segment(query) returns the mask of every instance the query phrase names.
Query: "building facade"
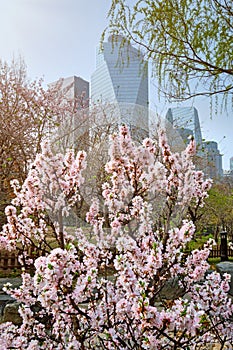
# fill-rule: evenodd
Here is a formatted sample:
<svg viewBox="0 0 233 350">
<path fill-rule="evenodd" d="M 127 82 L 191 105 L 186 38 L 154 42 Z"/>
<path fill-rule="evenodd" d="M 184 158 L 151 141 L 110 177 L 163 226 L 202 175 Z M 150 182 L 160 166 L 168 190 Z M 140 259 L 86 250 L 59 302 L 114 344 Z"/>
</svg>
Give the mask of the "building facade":
<svg viewBox="0 0 233 350">
<path fill-rule="evenodd" d="M 198 113 L 197 109 L 194 107 L 177 107 L 175 108 L 169 108 L 166 115 L 166 118 L 173 126 L 179 133 L 186 143 L 188 139 L 188 136 L 193 136 L 196 142 L 198 148 L 200 149 L 202 145 L 202 135 L 201 130 Z"/>
<path fill-rule="evenodd" d="M 230 160 L 230 171 L 233 171 L 233 157 L 231 157 Z"/>
<path fill-rule="evenodd" d="M 85 80 L 80 77 L 74 76 L 70 76 L 72 77 L 63 78 L 59 87 L 63 96 L 71 101 L 73 105 L 73 112 L 68 114 L 64 114 L 62 119 L 57 127 L 52 129 L 50 133 L 53 138 L 58 140 L 57 144 L 59 145 L 61 151 L 64 152 L 68 148 L 76 148 L 80 147 L 83 149 L 87 149 L 89 133 L 89 82 Z M 51 85 L 59 84 L 60 80 L 50 84 Z"/>
<path fill-rule="evenodd" d="M 120 122 L 124 122 L 132 126 L 140 127 L 148 131 L 148 106 L 149 102 L 148 93 L 148 71 L 147 62 L 144 61 L 141 53 L 128 43 L 123 42 L 123 38 L 110 36 L 107 42 L 103 42 L 103 48 L 97 47 L 96 65 L 96 69 L 91 77 L 91 95 L 90 97 L 92 105 L 101 104 L 116 104 L 119 110 L 120 118 Z"/>
<path fill-rule="evenodd" d="M 183 140 L 186 145 L 189 141 L 189 136 L 193 136 L 196 142 L 197 147 L 196 162 L 196 167 L 204 171 L 206 177 L 218 178 L 223 176 L 222 161 L 222 155 L 218 149 L 218 144 L 214 141 L 209 141 L 203 142 L 202 135 L 198 113 L 197 109 L 194 107 L 178 107 L 176 108 L 169 108 L 166 115 L 166 119 L 177 131 Z"/>
<path fill-rule="evenodd" d="M 204 171 L 207 176 L 214 179 L 219 178 L 223 176 L 222 159 L 222 155 L 218 149 L 218 145 L 217 142 L 213 141 L 205 141 L 207 142 L 203 142 L 203 157 L 205 160 L 205 166 Z"/>
<path fill-rule="evenodd" d="M 83 100 L 88 107 L 89 103 L 89 82 L 85 80 L 80 77 L 75 76 L 71 76 L 63 79 L 61 88 L 64 93 L 65 96 L 71 99 L 77 99 L 81 101 L 82 98 Z"/>
</svg>

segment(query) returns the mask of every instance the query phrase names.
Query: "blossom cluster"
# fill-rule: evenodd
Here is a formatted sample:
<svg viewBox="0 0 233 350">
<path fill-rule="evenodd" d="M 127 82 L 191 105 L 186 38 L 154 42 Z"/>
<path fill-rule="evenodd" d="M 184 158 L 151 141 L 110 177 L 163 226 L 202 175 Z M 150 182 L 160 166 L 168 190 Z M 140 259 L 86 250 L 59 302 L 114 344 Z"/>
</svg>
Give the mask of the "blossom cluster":
<svg viewBox="0 0 233 350">
<path fill-rule="evenodd" d="M 46 242 L 46 250 L 34 261 L 34 273 L 22 273 L 23 282 L 20 288 L 12 290 L 9 286 L 4 287 L 21 305 L 19 310 L 23 323 L 18 326 L 9 323 L 0 326 L 0 338 L 3 349 L 120 349 L 199 349 L 205 344 L 219 343 L 230 349 L 233 339 L 233 305 L 227 294 L 229 287 L 229 275 L 221 276 L 215 272 L 207 274 L 209 267 L 207 260 L 213 242 L 209 242 L 201 249 L 185 254 L 185 249 L 195 232 L 195 226 L 188 216 L 187 207 L 192 206 L 197 208 L 204 203 L 211 181 L 205 180 L 203 174 L 195 169 L 192 160 L 195 150 L 194 140 L 181 154 L 171 152 L 164 131 L 159 132 L 159 141 L 147 139 L 139 146 L 135 145 L 126 126 L 122 126 L 118 135 L 113 135 L 111 141 L 110 160 L 105 167 L 110 179 L 103 186 L 103 195 L 108 216 L 108 221 L 101 213 L 98 200 L 94 199 L 86 217 L 92 239 L 88 239 L 86 228 L 78 227 L 72 236 L 65 233 L 65 229 L 56 215 L 49 217 L 58 236 L 55 249 L 45 240 L 48 235 L 46 213 L 52 211 L 64 214 L 79 198 L 78 191 L 83 182 L 82 171 L 85 166 L 85 153 L 79 152 L 76 158 L 72 150 L 65 155 L 53 155 L 47 143 L 38 157 L 22 188 L 14 182 L 16 197 L 6 211 L 8 222 L 1 233 L 1 244 L 7 249 L 31 242 Z M 169 299 L 163 297 L 163 291 L 170 282 L 176 283 L 181 292 Z"/>
<path fill-rule="evenodd" d="M 3 226 L 0 239 L 2 248 L 12 250 L 18 248 L 26 258 L 29 247 L 42 251 L 46 250 L 50 251 L 50 245 L 47 238 L 49 233 L 57 241 L 62 248 L 65 244 L 65 239 L 66 231 L 62 232 L 62 218 L 68 214 L 73 205 L 79 198 L 79 189 L 84 180 L 82 174 L 86 166 L 85 160 L 86 156 L 85 152 L 79 151 L 75 157 L 74 150 L 68 150 L 64 157 L 61 153 L 55 154 L 52 150 L 49 143 L 47 141 L 42 144 L 42 152 L 36 156 L 26 179 L 21 188 L 17 180 L 12 180 L 12 185 L 16 196 L 12 201 L 12 205 L 6 207 L 7 224 Z M 19 213 L 16 208 L 21 208 Z"/>
</svg>

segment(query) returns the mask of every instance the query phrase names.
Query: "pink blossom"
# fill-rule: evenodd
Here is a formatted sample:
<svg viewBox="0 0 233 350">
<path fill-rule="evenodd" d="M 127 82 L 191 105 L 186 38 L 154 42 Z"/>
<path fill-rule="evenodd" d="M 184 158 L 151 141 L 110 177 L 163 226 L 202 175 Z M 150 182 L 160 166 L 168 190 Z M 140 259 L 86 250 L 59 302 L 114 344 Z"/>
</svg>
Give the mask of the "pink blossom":
<svg viewBox="0 0 233 350">
<path fill-rule="evenodd" d="M 118 134 L 111 137 L 110 159 L 105 168 L 110 179 L 103 186 L 103 195 L 106 214 L 104 219 L 99 200 L 94 199 L 86 216 L 88 228 L 77 227 L 75 232 L 68 234 L 64 224 L 64 217 L 80 198 L 78 192 L 84 181 L 83 172 L 86 165 L 86 154 L 79 151 L 76 156 L 73 150 L 68 150 L 65 155 L 53 153 L 48 142 L 43 143 L 41 154 L 37 156 L 22 188 L 14 181 L 16 199 L 6 208 L 7 224 L 3 227 L 0 237 L 0 242 L 5 249 L 21 247 L 20 259 L 22 266 L 34 268 L 32 275 L 23 271 L 21 287 L 12 290 L 8 284 L 4 289 L 21 304 L 19 310 L 23 323 L 17 327 L 9 323 L 0 326 L 0 341 L 3 349 L 96 349 L 151 349 L 196 348 L 205 344 L 213 344 L 220 340 L 223 346 L 231 348 L 233 329 L 232 322 L 233 306 L 228 294 L 230 277 L 226 274 L 221 277 L 217 272 L 207 273 L 209 266 L 207 260 L 214 241 L 208 241 L 202 249 L 194 250 L 186 257 L 184 251 L 195 232 L 195 227 L 188 214 L 188 208 L 198 210 L 208 195 L 211 181 L 204 178 L 203 173 L 195 170 L 192 160 L 195 149 L 194 141 L 180 154 L 172 152 L 163 130 L 159 131 L 159 141 L 147 139 L 140 146 L 134 145 L 127 126 L 122 126 Z M 169 300 L 162 298 L 163 287 L 172 282 L 177 283 L 184 293 Z M 35 259 L 26 249 L 32 246 L 37 249 Z"/>
</svg>

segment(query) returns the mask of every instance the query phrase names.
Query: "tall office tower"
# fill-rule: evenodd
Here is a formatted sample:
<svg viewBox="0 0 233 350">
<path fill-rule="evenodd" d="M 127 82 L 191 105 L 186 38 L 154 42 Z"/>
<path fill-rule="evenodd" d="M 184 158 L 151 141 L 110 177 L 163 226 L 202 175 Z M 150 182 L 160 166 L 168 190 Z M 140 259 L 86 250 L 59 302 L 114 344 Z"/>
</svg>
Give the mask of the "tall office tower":
<svg viewBox="0 0 233 350">
<path fill-rule="evenodd" d="M 144 61 L 141 52 L 128 43 L 123 44 L 122 37 L 114 37 L 110 36 L 107 42 L 103 42 L 103 49 L 97 48 L 96 69 L 91 77 L 91 101 L 92 105 L 101 104 L 115 104 L 119 108 L 120 120 L 117 122 L 124 122 L 134 127 L 140 127 L 148 132 L 148 71 L 147 62 Z"/>
<path fill-rule="evenodd" d="M 205 173 L 208 177 L 214 178 L 218 178 L 223 176 L 222 161 L 222 155 L 218 149 L 218 145 L 217 142 L 213 141 L 207 141 L 203 143 L 203 149 L 202 147 L 203 155 L 202 157 L 205 159 L 205 168 L 203 169 Z"/>
<path fill-rule="evenodd" d="M 233 157 L 231 157 L 230 160 L 230 171 L 233 171 Z"/>
<path fill-rule="evenodd" d="M 179 133 L 183 139 L 186 144 L 188 141 L 188 136 L 191 135 L 193 136 L 196 142 L 197 146 L 197 152 L 195 162 L 197 168 L 202 169 L 207 177 L 216 178 L 223 176 L 222 161 L 222 156 L 219 151 L 217 142 L 211 141 L 203 142 L 198 113 L 197 109 L 194 107 L 178 107 L 176 108 L 169 108 L 167 113 L 166 118 Z"/>
<path fill-rule="evenodd" d="M 80 101 L 81 97 L 85 102 L 88 107 L 89 103 L 89 82 L 88 82 L 81 78 L 76 76 L 72 76 L 63 79 L 61 88 L 64 93 L 65 96 L 72 99 L 79 99 Z"/>
<path fill-rule="evenodd" d="M 176 108 L 169 108 L 167 114 L 166 113 L 166 118 L 180 134 L 182 138 L 183 138 L 185 142 L 187 141 L 187 137 L 191 134 L 194 138 L 196 142 L 197 146 L 199 146 L 199 149 L 202 144 L 202 136 L 199 119 L 198 112 L 196 108 L 194 107 L 178 107 Z"/>
<path fill-rule="evenodd" d="M 53 130 L 51 130 L 51 136 L 55 138 L 59 139 L 59 146 L 63 152 L 66 148 L 73 147 L 78 147 L 79 144 L 84 150 L 87 142 L 82 142 L 89 137 L 89 118 L 88 114 L 89 100 L 89 82 L 88 82 L 81 78 L 76 76 L 72 76 L 62 79 L 60 88 L 62 95 L 70 100 L 74 102 L 74 112 L 70 114 L 63 114 L 63 120 L 61 120 L 59 126 Z M 50 84 L 50 85 L 54 85 L 58 83 L 57 81 Z"/>
</svg>

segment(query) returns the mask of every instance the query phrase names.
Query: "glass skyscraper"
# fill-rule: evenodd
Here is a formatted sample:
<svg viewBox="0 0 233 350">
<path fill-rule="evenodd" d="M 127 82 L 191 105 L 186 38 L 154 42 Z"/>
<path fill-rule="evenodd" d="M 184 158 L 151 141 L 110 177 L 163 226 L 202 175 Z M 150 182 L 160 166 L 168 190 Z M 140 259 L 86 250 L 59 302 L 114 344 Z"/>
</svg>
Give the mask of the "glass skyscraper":
<svg viewBox="0 0 233 350">
<path fill-rule="evenodd" d="M 144 61 L 141 52 L 128 43 L 123 43 L 122 37 L 114 37 L 110 36 L 107 42 L 103 42 L 103 48 L 97 47 L 96 69 L 92 75 L 90 87 L 91 87 L 91 104 L 116 104 L 119 108 L 121 117 L 121 121 L 138 127 L 139 122 L 140 126 L 148 131 L 148 71 L 147 62 Z"/>
<path fill-rule="evenodd" d="M 207 176 L 213 178 L 218 178 L 223 176 L 222 161 L 222 155 L 218 149 L 218 145 L 217 142 L 213 141 L 207 141 L 203 143 L 203 157 L 204 157 L 206 161 L 206 165 L 204 171 Z"/>
<path fill-rule="evenodd" d="M 230 160 L 230 170 L 233 171 L 233 157 L 231 157 Z"/>
<path fill-rule="evenodd" d="M 222 163 L 222 156 L 219 151 L 217 142 L 209 141 L 203 142 L 198 113 L 197 109 L 194 107 L 179 107 L 175 108 L 169 108 L 165 118 L 170 122 L 174 129 L 176 129 L 185 142 L 186 144 L 188 141 L 188 136 L 192 135 L 196 141 L 197 149 L 197 162 L 196 166 L 204 171 L 205 175 L 212 178 L 217 178 L 223 176 Z"/>
<path fill-rule="evenodd" d="M 176 129 L 180 132 L 181 136 L 187 137 L 191 134 L 194 138 L 198 146 L 202 146 L 202 136 L 199 119 L 198 113 L 196 108 L 194 107 L 177 107 L 175 108 L 169 108 L 167 114 L 166 113 L 166 118 L 173 126 Z"/>
</svg>

